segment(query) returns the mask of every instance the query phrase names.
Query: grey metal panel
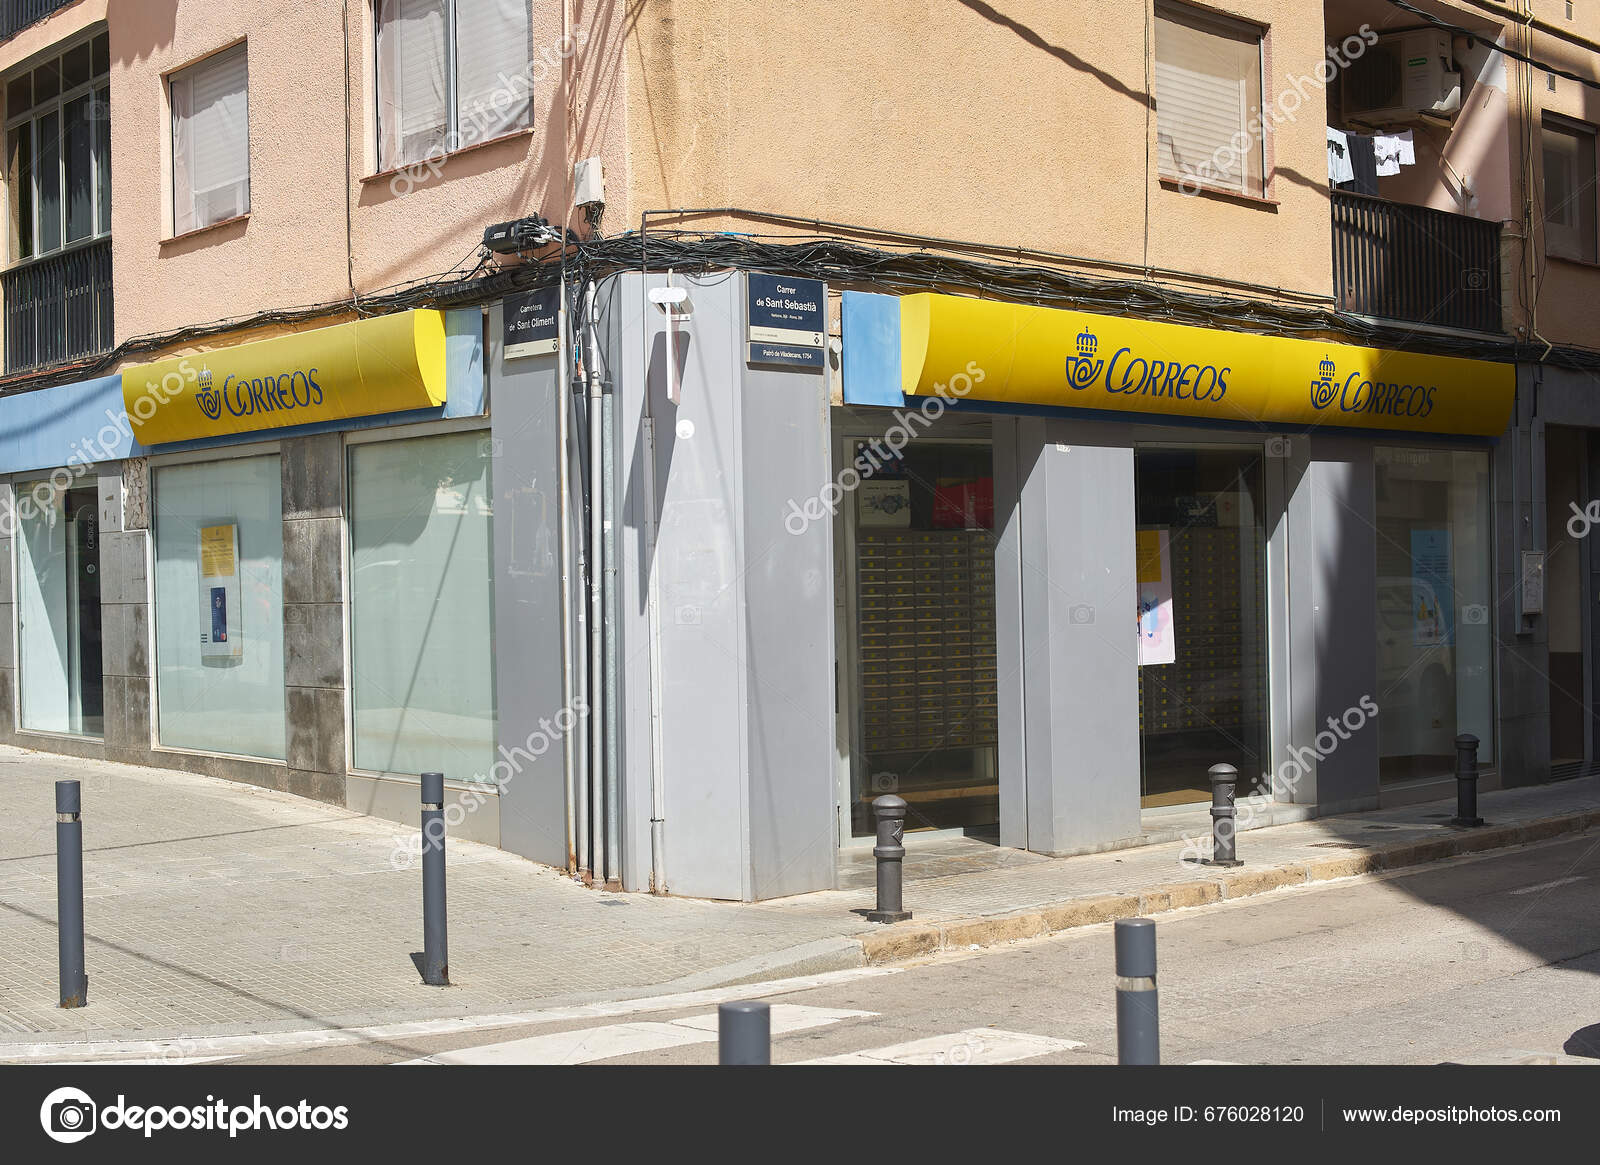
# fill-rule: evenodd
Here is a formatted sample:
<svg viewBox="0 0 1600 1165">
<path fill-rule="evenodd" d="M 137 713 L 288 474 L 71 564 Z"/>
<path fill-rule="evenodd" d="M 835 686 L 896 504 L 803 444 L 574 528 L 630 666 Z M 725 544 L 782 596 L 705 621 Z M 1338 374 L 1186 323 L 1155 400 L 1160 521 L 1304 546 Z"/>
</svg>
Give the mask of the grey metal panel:
<svg viewBox="0 0 1600 1165">
<path fill-rule="evenodd" d="M 553 355 L 504 360 L 500 304 L 494 304 L 488 320 L 494 507 L 493 549 L 495 576 L 495 666 L 500 756 L 491 775 L 504 782 L 499 800 L 499 844 L 509 851 L 562 868 L 566 867 L 564 747 L 558 739 L 537 754 L 541 720 L 549 727 L 563 707 L 560 602 L 557 361 Z"/>
<path fill-rule="evenodd" d="M 1287 696 L 1282 735 L 1274 743 L 1284 750 L 1274 757 L 1273 772 L 1278 773 L 1289 752 L 1310 742 L 1317 732 L 1318 667 L 1317 602 L 1315 585 L 1318 507 L 1310 439 L 1291 440 L 1288 457 L 1284 460 L 1287 543 L 1286 591 L 1288 658 L 1287 682 L 1275 681 L 1275 692 Z M 1317 774 L 1314 758 L 1309 771 L 1290 786 L 1280 784 L 1275 793 L 1281 799 L 1287 796 L 1298 804 L 1315 804 L 1318 800 Z"/>
<path fill-rule="evenodd" d="M 621 629 L 624 665 L 624 884 L 632 890 L 648 886 L 651 777 L 658 731 L 666 887 L 672 894 L 730 899 L 763 898 L 830 887 L 833 880 L 835 836 L 832 766 L 832 539 L 826 520 L 795 536 L 784 528 L 788 500 L 815 496 L 829 476 L 826 380 L 822 375 L 747 368 L 743 357 L 743 277 L 674 278 L 690 289 L 694 308 L 670 354 L 665 316 L 646 301 L 644 277 L 631 274 L 608 282 L 602 296 L 607 365 L 616 387 L 621 501 Z M 646 390 L 653 424 L 655 475 L 647 481 Z M 667 398 L 669 360 L 676 358 L 682 388 L 678 405 Z M 652 558 L 649 546 L 651 490 L 659 524 Z M 652 642 L 650 609 L 652 568 L 656 585 L 656 639 Z M 652 671 L 659 675 L 655 725 L 651 716 Z M 666 286 L 665 273 L 648 277 L 648 286 Z"/>
<path fill-rule="evenodd" d="M 789 502 L 814 496 L 831 477 L 827 377 L 823 370 L 779 370 L 743 365 L 742 328 L 734 340 L 734 357 L 744 368 L 740 405 L 744 471 L 742 560 L 747 678 L 750 898 L 763 899 L 833 886 L 837 835 L 832 774 L 833 706 L 833 541 L 831 520 L 788 524 Z M 742 278 L 735 308 L 745 307 Z"/>
<path fill-rule="evenodd" d="M 1137 640 L 1132 630 L 1136 599 L 1134 451 L 1121 427 L 1023 419 L 1019 424 L 1022 555 L 1022 603 L 1025 651 L 1024 680 L 1029 702 L 1026 730 L 1029 848 L 1044 853 L 1096 847 L 1139 832 L 1139 754 Z"/>
<path fill-rule="evenodd" d="M 1497 708 L 1495 749 L 1480 751 L 1480 763 L 1496 762 L 1503 788 L 1548 780 L 1551 764 L 1548 629 L 1544 616 L 1521 616 L 1521 555 L 1524 550 L 1548 549 L 1551 535 L 1564 539 L 1565 531 L 1545 531 L 1545 469 L 1544 428 L 1546 424 L 1593 424 L 1600 416 L 1588 376 L 1556 368 L 1519 364 L 1517 401 L 1508 430 L 1495 447 L 1492 463 L 1495 537 L 1494 564 Z"/>
<path fill-rule="evenodd" d="M 744 600 L 747 593 L 742 532 L 743 494 L 759 471 L 758 461 L 745 476 L 739 394 L 741 379 L 734 361 L 741 281 L 725 277 L 712 285 L 691 283 L 695 314 L 679 331 L 677 359 L 682 379 L 680 404 L 667 400 L 668 349 L 664 315 L 652 306 L 643 318 L 656 437 L 656 506 L 661 520 L 654 550 L 658 609 L 660 774 L 664 787 L 666 876 L 671 893 L 729 899 L 749 898 L 746 759 L 749 754 Z M 630 410 L 623 463 L 632 513 L 644 518 L 642 431 Z M 646 523 L 630 519 L 625 537 L 636 550 L 635 578 L 641 603 L 648 604 L 649 563 L 645 551 Z M 648 732 L 634 743 L 634 769 L 647 769 L 652 747 Z M 632 701 L 649 701 L 647 687 L 630 693 Z M 665 274 L 650 277 L 650 286 L 666 286 Z M 640 610 L 648 638 L 648 606 Z"/>
<path fill-rule="evenodd" d="M 1020 426 L 1014 418 L 995 417 L 992 426 L 995 485 L 994 510 L 997 527 L 995 554 L 999 800 L 1001 846 L 1022 849 L 1029 848 L 1026 747 L 1026 690 L 1023 667 L 1026 651 L 1022 599 L 1022 544 Z"/>
<path fill-rule="evenodd" d="M 619 630 L 622 646 L 619 685 L 621 697 L 621 789 L 622 879 L 625 890 L 648 891 L 651 874 L 651 775 L 652 753 L 650 692 L 651 638 L 646 599 L 644 540 L 647 492 L 642 482 L 644 451 L 641 440 L 645 378 L 644 331 L 645 292 L 641 275 L 630 273 L 607 280 L 597 288 L 600 343 L 603 350 L 605 376 L 614 387 L 621 532 L 618 542 Z M 580 537 L 588 536 L 580 523 Z"/>
<path fill-rule="evenodd" d="M 1329 718 L 1338 719 L 1368 696 L 1382 708 L 1383 696 L 1377 687 L 1376 584 L 1377 575 L 1373 443 L 1368 437 L 1317 435 L 1311 437 L 1311 471 L 1301 487 L 1310 489 L 1313 535 L 1298 555 L 1291 547 L 1291 574 L 1300 571 L 1310 577 L 1316 677 L 1313 722 L 1288 743 L 1294 748 L 1311 747 L 1323 754 L 1315 766 L 1316 803 L 1339 803 L 1376 795 L 1378 779 L 1378 724 L 1368 717 L 1364 727 L 1329 749 Z"/>
</svg>

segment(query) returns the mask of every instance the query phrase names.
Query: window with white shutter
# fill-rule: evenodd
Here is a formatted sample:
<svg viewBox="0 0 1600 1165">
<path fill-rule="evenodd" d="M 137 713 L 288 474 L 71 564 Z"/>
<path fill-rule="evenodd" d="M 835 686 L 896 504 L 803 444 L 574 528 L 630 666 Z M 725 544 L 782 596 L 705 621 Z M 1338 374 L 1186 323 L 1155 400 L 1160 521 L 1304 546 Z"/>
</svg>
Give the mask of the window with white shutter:
<svg viewBox="0 0 1600 1165">
<path fill-rule="evenodd" d="M 181 234 L 250 212 L 248 130 L 247 52 L 242 43 L 171 76 L 170 85 L 173 125 L 173 152 L 174 234 Z"/>
<path fill-rule="evenodd" d="M 378 153 L 380 171 L 391 170 L 532 126 L 532 50 L 529 0 L 376 0 L 377 26 L 376 56 Z"/>
<path fill-rule="evenodd" d="M 1542 146 L 1545 246 L 1546 254 L 1593 263 L 1597 260 L 1597 210 L 1600 206 L 1596 188 L 1596 131 L 1592 127 L 1545 118 L 1542 127 Z"/>
<path fill-rule="evenodd" d="M 1158 167 L 1161 177 L 1178 180 L 1185 189 L 1204 188 L 1263 197 L 1265 164 L 1261 112 L 1262 102 L 1261 29 L 1191 8 L 1158 0 L 1156 7 L 1155 79 Z"/>
<path fill-rule="evenodd" d="M 449 0 L 382 0 L 377 28 L 378 86 L 377 116 L 382 170 L 444 152 L 449 126 L 449 103 L 447 65 Z"/>
<path fill-rule="evenodd" d="M 456 140 L 462 147 L 531 125 L 532 101 L 530 22 L 527 0 L 454 0 L 456 10 L 457 108 L 458 120 Z"/>
</svg>

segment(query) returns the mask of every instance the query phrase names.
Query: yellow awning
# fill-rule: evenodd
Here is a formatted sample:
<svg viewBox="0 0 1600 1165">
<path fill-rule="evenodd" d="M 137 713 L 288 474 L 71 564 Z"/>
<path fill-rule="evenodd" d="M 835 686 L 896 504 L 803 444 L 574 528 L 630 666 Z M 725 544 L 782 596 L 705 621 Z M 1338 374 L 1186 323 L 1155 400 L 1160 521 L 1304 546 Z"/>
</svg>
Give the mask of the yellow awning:
<svg viewBox="0 0 1600 1165">
<path fill-rule="evenodd" d="M 433 407 L 444 403 L 446 392 L 444 317 L 439 310 L 417 309 L 125 368 L 122 372 L 123 398 L 136 441 L 145 446 Z"/>
<path fill-rule="evenodd" d="M 962 399 L 1148 413 L 1208 420 L 1306 426 L 1328 425 L 1437 434 L 1500 436 L 1506 428 L 1515 392 L 1515 367 L 1510 364 L 1380 349 L 1306 339 L 1251 334 L 929 293 L 901 298 L 901 387 L 906 394 L 945 393 Z"/>
</svg>

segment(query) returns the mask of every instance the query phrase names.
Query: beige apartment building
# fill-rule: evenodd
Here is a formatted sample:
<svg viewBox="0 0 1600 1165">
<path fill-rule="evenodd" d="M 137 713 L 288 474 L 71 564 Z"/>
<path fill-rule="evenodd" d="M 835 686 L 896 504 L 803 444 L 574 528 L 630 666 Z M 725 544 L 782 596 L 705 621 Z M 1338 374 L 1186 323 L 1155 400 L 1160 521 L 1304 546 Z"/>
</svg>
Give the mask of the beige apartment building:
<svg viewBox="0 0 1600 1165">
<path fill-rule="evenodd" d="M 1468 733 L 1489 788 L 1573 776 L 1596 760 L 1594 604 L 1600 293 L 1600 4 L 1585 0 L 1295 0 L 700 4 L 691 0 L 20 1 L 0 4 L 8 220 L 0 390 L 0 739 L 32 748 L 206 772 L 415 822 L 420 771 L 447 774 L 453 831 L 624 889 L 753 900 L 826 887 L 869 848 L 873 797 L 903 795 L 915 835 L 1066 854 L 1171 837 L 1197 822 L 1213 763 L 1233 764 L 1252 824 L 1443 796 Z"/>
</svg>

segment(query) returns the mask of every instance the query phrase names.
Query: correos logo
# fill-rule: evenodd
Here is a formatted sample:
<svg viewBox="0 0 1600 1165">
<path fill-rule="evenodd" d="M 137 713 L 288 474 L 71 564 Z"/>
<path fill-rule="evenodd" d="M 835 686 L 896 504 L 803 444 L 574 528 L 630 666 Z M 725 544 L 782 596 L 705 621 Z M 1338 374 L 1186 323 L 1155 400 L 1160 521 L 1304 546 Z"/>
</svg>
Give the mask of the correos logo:
<svg viewBox="0 0 1600 1165">
<path fill-rule="evenodd" d="M 74 1087 L 61 1087 L 48 1094 L 41 1105 L 40 1120 L 45 1133 L 59 1143 L 77 1143 L 97 1131 L 97 1105 L 86 1093 Z"/>
<path fill-rule="evenodd" d="M 1314 409 L 1323 410 L 1337 403 L 1339 411 L 1350 413 L 1376 413 L 1395 417 L 1426 418 L 1432 411 L 1436 386 L 1417 385 L 1361 379 L 1360 372 L 1352 372 L 1340 383 L 1334 360 L 1325 356 L 1319 365 L 1317 378 L 1310 383 L 1311 403 Z"/>
</svg>

